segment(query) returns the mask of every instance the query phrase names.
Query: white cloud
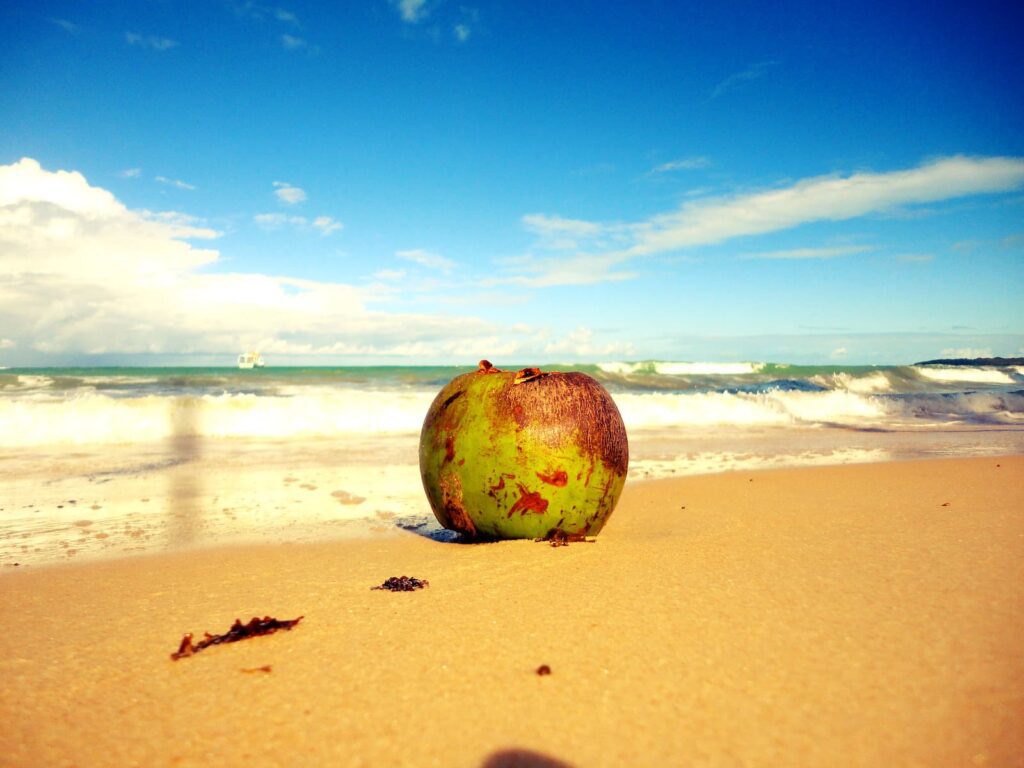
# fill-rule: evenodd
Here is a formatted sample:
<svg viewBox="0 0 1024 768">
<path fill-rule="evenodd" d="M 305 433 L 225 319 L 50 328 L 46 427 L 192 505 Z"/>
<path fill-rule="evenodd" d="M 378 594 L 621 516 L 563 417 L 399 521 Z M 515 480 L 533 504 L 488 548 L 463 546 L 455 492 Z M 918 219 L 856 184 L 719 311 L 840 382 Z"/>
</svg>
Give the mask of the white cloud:
<svg viewBox="0 0 1024 768">
<path fill-rule="evenodd" d="M 611 231 L 609 226 L 583 220 L 566 218 L 556 215 L 552 216 L 541 214 L 529 214 L 522 217 L 522 222 L 526 228 L 538 237 L 538 247 L 548 250 L 575 250 L 580 247 L 580 242 L 597 238 Z"/>
<path fill-rule="evenodd" d="M 178 188 L 184 190 L 196 190 L 195 186 L 180 180 L 172 179 L 162 176 L 156 176 L 155 180 L 160 183 Z"/>
<path fill-rule="evenodd" d="M 385 269 L 377 272 L 372 275 L 372 279 L 391 282 L 403 279 L 407 274 L 405 270 L 399 270 Z"/>
<path fill-rule="evenodd" d="M 595 343 L 593 330 L 581 326 L 562 337 L 548 342 L 544 347 L 544 352 L 548 354 L 567 355 L 586 358 L 592 358 L 596 356 L 618 355 L 629 356 L 635 354 L 635 348 L 630 343 L 614 342 L 603 344 Z"/>
<path fill-rule="evenodd" d="M 904 253 L 896 256 L 896 259 L 901 262 L 908 263 L 927 263 L 933 261 L 935 257 L 931 254 L 917 253 Z"/>
<path fill-rule="evenodd" d="M 711 99 L 716 99 L 726 93 L 739 87 L 745 83 L 758 79 L 764 75 L 769 69 L 778 63 L 774 61 L 762 61 L 754 64 L 739 72 L 732 74 L 717 84 L 712 90 L 710 96 Z"/>
<path fill-rule="evenodd" d="M 280 8 L 276 8 L 274 12 L 275 17 L 280 21 L 296 25 L 300 24 L 295 14 L 287 10 Z"/>
<path fill-rule="evenodd" d="M 829 356 L 832 359 L 842 359 L 847 357 L 849 353 L 847 347 L 838 347 L 833 349 Z"/>
<path fill-rule="evenodd" d="M 318 216 L 311 221 L 311 226 L 319 231 L 323 235 L 328 235 L 343 228 L 343 224 L 328 216 Z"/>
<path fill-rule="evenodd" d="M 616 270 L 623 260 L 620 256 L 609 255 L 577 254 L 567 258 L 538 258 L 531 255 L 501 260 L 497 263 L 516 273 L 510 276 L 485 279 L 481 284 L 487 286 L 510 284 L 531 287 L 576 286 L 628 280 L 636 277 L 635 273 Z"/>
<path fill-rule="evenodd" d="M 403 21 L 410 23 L 417 23 L 423 19 L 428 15 L 429 11 L 426 0 L 392 0 L 393 4 L 396 6 Z"/>
<path fill-rule="evenodd" d="M 451 271 L 456 265 L 454 261 L 436 253 L 421 249 L 412 249 L 395 252 L 396 257 L 418 264 L 429 269 L 441 271 L 446 273 Z"/>
<path fill-rule="evenodd" d="M 129 178 L 137 178 L 141 177 L 142 172 L 140 168 L 130 168 L 122 171 L 117 174 L 119 177 L 128 179 Z"/>
<path fill-rule="evenodd" d="M 655 167 L 651 172 L 657 174 L 677 171 L 682 170 L 694 170 L 708 167 L 711 163 L 707 157 L 699 156 L 695 156 L 667 162 Z"/>
<path fill-rule="evenodd" d="M 837 246 L 833 247 L 803 248 L 766 252 L 741 254 L 740 258 L 749 259 L 788 260 L 811 259 L 829 259 L 852 254 L 864 253 L 873 249 L 867 246 Z"/>
<path fill-rule="evenodd" d="M 180 43 L 171 39 L 152 36 L 145 36 L 132 32 L 126 32 L 125 37 L 127 43 L 132 46 L 142 47 L 157 51 L 165 51 L 175 47 Z"/>
<path fill-rule="evenodd" d="M 301 188 L 293 186 L 286 182 L 276 181 L 272 183 L 275 188 L 275 196 L 282 202 L 291 205 L 297 204 L 306 200 L 307 196 L 306 192 Z"/>
<path fill-rule="evenodd" d="M 909 170 L 812 177 L 772 189 L 720 197 L 690 197 L 677 210 L 634 222 L 603 223 L 536 213 L 522 217 L 523 225 L 538 237 L 537 249 L 572 252 L 563 257 L 538 258 L 532 254 L 500 262 L 508 268 L 519 268 L 520 274 L 497 281 L 535 286 L 580 285 L 632 278 L 635 274 L 617 270 L 620 265 L 640 258 L 721 243 L 732 239 L 787 230 L 812 222 L 841 221 L 884 212 L 896 207 L 943 201 L 966 196 L 1012 191 L 1024 187 L 1024 158 L 1006 157 L 979 158 L 957 156 L 935 160 Z M 754 258 L 825 258 L 858 252 L 852 247 L 790 250 L 750 256 Z"/>
<path fill-rule="evenodd" d="M 91 185 L 79 172 L 48 172 L 32 159 L 0 167 L 0 323 L 4 348 L 24 354 L 233 354 L 252 347 L 276 354 L 416 355 L 458 360 L 519 349 L 527 334 L 474 318 L 386 312 L 372 308 L 383 296 L 371 287 L 297 279 L 285 276 L 218 272 L 218 251 L 197 246 L 196 241 L 216 239 L 220 234 L 177 212 L 151 213 L 128 209 L 108 191 Z"/>
<path fill-rule="evenodd" d="M 286 50 L 304 50 L 311 54 L 317 54 L 321 51 L 318 46 L 310 44 L 306 39 L 296 36 L 284 33 L 281 37 L 282 44 Z"/>
<path fill-rule="evenodd" d="M 343 224 L 329 216 L 319 216 L 311 220 L 306 217 L 275 212 L 258 214 L 253 217 L 256 224 L 268 230 L 275 230 L 289 226 L 304 230 L 315 230 L 325 236 L 343 228 Z"/>
<path fill-rule="evenodd" d="M 61 18 L 52 18 L 49 20 L 69 33 L 77 33 L 79 29 L 79 26 L 68 20 Z"/>
<path fill-rule="evenodd" d="M 462 23 L 454 25 L 453 32 L 456 38 L 460 42 L 466 42 L 471 35 L 471 30 L 469 26 Z"/>
<path fill-rule="evenodd" d="M 834 175 L 808 178 L 784 187 L 723 198 L 701 199 L 686 202 L 675 212 L 655 216 L 634 226 L 637 234 L 635 244 L 626 252 L 630 257 L 717 243 L 734 238 L 789 229 L 810 222 L 847 220 L 888 210 L 899 206 L 941 201 L 971 195 L 1010 191 L 1024 186 L 1024 158 L 1003 157 L 979 158 L 956 156 L 930 162 L 913 169 L 878 173 L 864 172 L 844 176 Z"/>
</svg>

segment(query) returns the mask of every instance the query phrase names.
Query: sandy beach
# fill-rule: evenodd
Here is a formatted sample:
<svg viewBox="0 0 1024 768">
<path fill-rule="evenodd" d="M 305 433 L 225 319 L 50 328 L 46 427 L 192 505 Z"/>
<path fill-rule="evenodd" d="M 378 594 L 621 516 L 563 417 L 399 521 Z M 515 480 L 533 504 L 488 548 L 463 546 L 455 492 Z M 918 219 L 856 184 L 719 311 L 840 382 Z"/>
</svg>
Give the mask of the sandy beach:
<svg viewBox="0 0 1024 768">
<path fill-rule="evenodd" d="M 326 542 L 193 550 L 51 566 L 5 567 L 0 575 L 0 605 L 12 622 L 0 639 L 0 763 L 11 766 L 316 765 L 414 766 L 793 765 L 1024 766 L 1024 456 L 903 462 L 745 472 L 630 483 L 611 521 L 596 541 L 559 548 L 528 541 L 469 544 L 436 541 L 411 531 Z M 184 633 L 225 633 L 235 619 L 303 617 L 296 628 L 170 660 Z M 403 594 L 370 589 L 399 574 L 430 580 L 428 588 Z"/>
</svg>

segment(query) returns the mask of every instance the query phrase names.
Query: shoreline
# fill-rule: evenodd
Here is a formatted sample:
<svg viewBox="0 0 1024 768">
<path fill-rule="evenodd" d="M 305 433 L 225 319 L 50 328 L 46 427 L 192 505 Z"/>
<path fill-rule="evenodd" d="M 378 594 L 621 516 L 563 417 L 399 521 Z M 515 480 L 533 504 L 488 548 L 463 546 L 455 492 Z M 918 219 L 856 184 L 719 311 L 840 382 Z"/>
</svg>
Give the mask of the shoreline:
<svg viewBox="0 0 1024 768">
<path fill-rule="evenodd" d="M 619 507 L 595 542 L 559 548 L 529 541 L 478 544 L 442 543 L 407 531 L 383 537 L 273 546 L 231 546 L 4 571 L 0 576 L 0 601 L 18 623 L 0 638 L 0 751 L 12 766 L 265 764 L 533 766 L 654 764 L 849 765 L 1024 765 L 1024 738 L 1016 727 L 1024 711 L 1024 487 L 1024 456 L 891 462 L 706 475 L 628 484 Z M 169 658 L 185 633 L 226 632 L 232 621 L 257 616 L 304 620 L 291 631 L 212 648 L 173 663 Z M 429 580 L 430 587 L 410 594 L 373 591 L 384 579 L 401 574 Z"/>
<path fill-rule="evenodd" d="M 423 494 L 416 458 L 416 434 L 365 442 L 331 439 L 298 441 L 184 439 L 141 446 L 54 446 L 30 452 L 0 451 L 0 573 L 15 567 L 36 567 L 59 562 L 96 561 L 148 553 L 225 545 L 272 544 L 376 535 L 396 527 L 438 528 Z M 705 429 L 685 434 L 643 432 L 632 437 L 628 485 L 653 480 L 712 474 L 951 457 L 1024 455 L 1024 431 L 1017 428 L 974 428 L 947 431 L 860 433 L 838 430 L 775 428 L 730 432 L 727 439 Z"/>
</svg>

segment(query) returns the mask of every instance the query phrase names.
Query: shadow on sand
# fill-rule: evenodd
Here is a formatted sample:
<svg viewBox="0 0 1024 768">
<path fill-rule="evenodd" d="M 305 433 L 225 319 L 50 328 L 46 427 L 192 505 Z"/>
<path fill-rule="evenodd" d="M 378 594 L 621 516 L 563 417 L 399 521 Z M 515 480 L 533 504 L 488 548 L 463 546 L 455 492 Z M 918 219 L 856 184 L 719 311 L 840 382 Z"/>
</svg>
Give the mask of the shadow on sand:
<svg viewBox="0 0 1024 768">
<path fill-rule="evenodd" d="M 202 473 L 197 464 L 202 455 L 202 445 L 201 430 L 203 401 L 196 397 L 172 398 L 169 416 L 171 427 L 168 443 L 172 468 L 169 474 L 167 513 L 168 544 L 174 548 L 194 544 L 198 537 L 201 524 L 201 500 L 203 493 Z"/>
<path fill-rule="evenodd" d="M 507 749 L 493 753 L 481 764 L 481 768 L 573 768 L 572 764 L 563 761 L 535 751 L 524 749 Z"/>
</svg>

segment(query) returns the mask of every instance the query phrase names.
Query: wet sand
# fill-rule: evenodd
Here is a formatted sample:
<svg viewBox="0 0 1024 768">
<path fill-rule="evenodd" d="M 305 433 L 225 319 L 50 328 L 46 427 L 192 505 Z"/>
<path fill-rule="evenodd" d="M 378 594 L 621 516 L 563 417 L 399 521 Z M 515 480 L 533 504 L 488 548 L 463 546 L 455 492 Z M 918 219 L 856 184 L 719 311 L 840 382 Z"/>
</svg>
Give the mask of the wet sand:
<svg viewBox="0 0 1024 768">
<path fill-rule="evenodd" d="M 0 571 L 0 606 L 11 621 L 0 639 L 0 763 L 13 766 L 174 765 L 559 766 L 643 765 L 1024 766 L 1024 456 L 888 463 L 733 473 L 633 483 L 598 540 L 556 549 L 537 542 L 447 543 L 404 530 L 365 539 L 192 550 L 91 562 L 11 568 Z M 225 632 L 237 617 L 305 618 L 293 630 L 207 649 L 189 659 L 170 660 L 184 632 Z M 429 588 L 407 594 L 370 590 L 391 575 L 429 579 Z"/>
</svg>

